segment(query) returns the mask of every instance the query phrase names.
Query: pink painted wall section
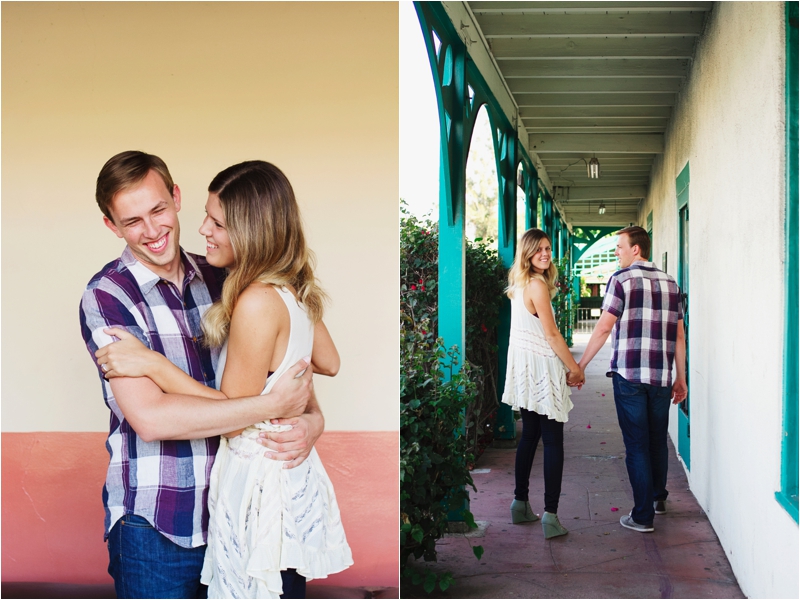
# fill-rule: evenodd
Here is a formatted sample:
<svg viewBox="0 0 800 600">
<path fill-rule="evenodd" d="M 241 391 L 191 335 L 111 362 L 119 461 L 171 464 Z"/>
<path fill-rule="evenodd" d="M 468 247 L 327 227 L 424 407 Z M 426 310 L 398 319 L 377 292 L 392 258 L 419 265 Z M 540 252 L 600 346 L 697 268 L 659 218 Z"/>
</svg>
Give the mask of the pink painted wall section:
<svg viewBox="0 0 800 600">
<path fill-rule="evenodd" d="M 42 581 L 76 583 L 98 583 L 111 581 L 106 571 L 108 558 L 103 536 L 103 511 L 101 495 L 108 460 L 104 433 L 2 433 L 2 581 Z M 397 432 L 337 432 L 325 432 L 317 444 L 318 451 L 334 485 L 349 543 L 352 549 L 355 563 L 351 568 L 318 583 L 351 587 L 398 587 L 399 509 L 399 437 Z"/>
</svg>

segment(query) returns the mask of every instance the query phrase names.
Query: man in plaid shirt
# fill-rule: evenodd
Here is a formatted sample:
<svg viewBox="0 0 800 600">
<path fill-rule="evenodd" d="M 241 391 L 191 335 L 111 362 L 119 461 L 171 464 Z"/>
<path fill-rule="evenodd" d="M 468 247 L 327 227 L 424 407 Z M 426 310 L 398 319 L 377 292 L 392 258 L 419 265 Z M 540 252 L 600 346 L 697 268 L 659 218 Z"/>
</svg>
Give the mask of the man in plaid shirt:
<svg viewBox="0 0 800 600">
<path fill-rule="evenodd" d="M 106 445 L 111 457 L 102 496 L 106 510 L 105 531 L 110 557 L 109 569 L 119 598 L 205 598 L 205 587 L 199 584 L 207 538 L 209 478 L 220 435 L 264 420 L 302 415 L 289 421 L 296 426 L 284 434 L 275 434 L 264 444 L 279 452 L 267 452 L 270 458 L 292 461 L 286 466 L 302 463 L 325 425 L 313 395 L 310 367 L 301 378 L 295 378 L 308 364 L 302 360 L 265 396 L 220 400 L 164 393 L 147 377 L 118 377 L 105 380 L 103 364 L 98 370 L 105 401 L 110 410 L 110 432 Z M 161 158 L 141 152 L 124 152 L 109 159 L 98 176 L 96 197 L 107 227 L 128 243 L 121 257 L 105 266 L 88 284 L 80 305 L 81 334 L 93 359 L 97 349 L 115 341 L 105 330 L 115 326 L 126 330 L 151 349 L 160 352 L 198 381 L 213 388 L 219 350 L 204 347 L 200 325 L 203 314 L 220 295 L 225 272 L 209 265 L 203 257 L 184 252 L 179 245 L 180 191 Z"/>
<path fill-rule="evenodd" d="M 622 268 L 609 278 L 602 307 L 603 311 L 579 364 L 584 371 L 613 330 L 611 361 L 607 376 L 612 377 L 617 414 L 626 449 L 626 464 L 633 492 L 635 506 L 629 515 L 621 517 L 620 522 L 624 527 L 642 532 L 653 532 L 654 515 L 666 513 L 668 455 L 667 440 L 670 398 L 676 405 L 687 397 L 684 317 L 680 291 L 674 279 L 650 262 L 650 238 L 642 227 L 629 227 L 619 231 L 616 253 Z M 678 376 L 672 383 L 673 358 Z"/>
</svg>

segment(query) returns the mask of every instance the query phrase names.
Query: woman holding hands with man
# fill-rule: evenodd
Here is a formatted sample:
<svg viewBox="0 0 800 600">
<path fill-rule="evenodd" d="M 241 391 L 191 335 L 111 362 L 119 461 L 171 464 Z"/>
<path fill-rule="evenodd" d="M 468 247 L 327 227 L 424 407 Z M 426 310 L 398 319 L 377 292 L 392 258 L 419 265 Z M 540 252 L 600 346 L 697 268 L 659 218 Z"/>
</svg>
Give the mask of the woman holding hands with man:
<svg viewBox="0 0 800 600">
<path fill-rule="evenodd" d="M 581 386 L 585 380 L 583 372 L 572 356 L 556 324 L 551 301 L 556 293 L 557 268 L 552 261 L 552 244 L 547 234 L 538 229 L 530 229 L 522 235 L 510 273 L 507 291 L 512 307 L 507 369 L 503 402 L 520 411 L 523 424 L 522 436 L 517 449 L 515 468 L 515 498 L 511 505 L 512 523 L 537 521 L 539 517 L 532 510 L 528 496 L 530 474 L 536 448 L 541 437 L 544 443 L 545 512 L 542 518 L 545 539 L 568 534 L 557 517 L 564 459 L 563 440 L 563 426 L 572 407 L 570 386 Z"/>
</svg>

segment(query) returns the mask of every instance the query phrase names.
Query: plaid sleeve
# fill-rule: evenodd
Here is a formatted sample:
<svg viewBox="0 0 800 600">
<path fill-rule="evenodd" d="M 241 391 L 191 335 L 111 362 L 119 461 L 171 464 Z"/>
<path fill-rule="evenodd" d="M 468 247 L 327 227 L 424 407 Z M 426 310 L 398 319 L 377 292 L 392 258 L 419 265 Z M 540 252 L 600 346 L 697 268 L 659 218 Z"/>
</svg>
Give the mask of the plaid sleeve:
<svg viewBox="0 0 800 600">
<path fill-rule="evenodd" d="M 93 361 L 95 358 L 94 353 L 100 348 L 115 341 L 115 338 L 104 333 L 103 329 L 111 327 L 118 327 L 126 330 L 142 342 L 146 347 L 151 348 L 151 344 L 133 313 L 126 307 L 122 301 L 107 291 L 97 288 L 92 288 L 85 291 L 81 301 L 79 315 L 82 335 L 88 351 Z M 96 365 L 100 376 L 103 376 L 102 370 Z"/>
<path fill-rule="evenodd" d="M 618 318 L 621 317 L 624 309 L 625 299 L 623 288 L 616 277 L 612 276 L 608 282 L 603 300 L 602 307 L 603 311 L 607 311 Z"/>
</svg>

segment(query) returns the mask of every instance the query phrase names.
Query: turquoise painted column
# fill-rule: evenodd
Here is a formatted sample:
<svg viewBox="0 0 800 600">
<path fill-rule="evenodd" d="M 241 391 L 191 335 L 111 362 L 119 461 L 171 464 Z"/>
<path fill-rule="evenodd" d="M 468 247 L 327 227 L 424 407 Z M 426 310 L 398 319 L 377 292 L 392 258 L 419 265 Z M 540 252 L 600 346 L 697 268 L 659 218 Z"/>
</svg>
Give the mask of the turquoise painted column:
<svg viewBox="0 0 800 600">
<path fill-rule="evenodd" d="M 439 113 L 440 135 L 439 251 L 438 280 L 438 333 L 446 348 L 458 347 L 458 356 L 453 372 L 460 370 L 464 360 L 465 342 L 465 193 L 467 146 L 471 130 L 469 114 L 471 105 L 467 87 L 467 50 L 456 35 L 437 34 L 431 24 L 436 20 L 427 3 L 414 2 L 422 28 L 434 79 Z M 448 521 L 464 521 L 464 511 L 469 509 L 469 502 L 465 501 L 461 506 L 452 507 L 448 515 Z"/>
<path fill-rule="evenodd" d="M 574 234 L 569 234 L 568 241 L 568 246 L 570 250 L 570 256 L 569 267 L 572 278 L 572 287 L 575 298 L 580 298 L 580 278 L 575 269 L 577 261 L 576 256 L 576 238 Z"/>
<path fill-rule="evenodd" d="M 546 189 L 542 191 L 542 209 L 544 220 L 544 225 L 543 229 L 552 241 L 554 237 L 553 206 L 552 199 L 548 191 Z"/>
<path fill-rule="evenodd" d="M 798 319 L 798 306 L 800 302 L 800 283 L 798 279 L 798 249 L 800 245 L 798 238 L 798 139 L 800 135 L 798 131 L 798 2 L 785 2 L 786 61 L 785 66 L 785 106 L 786 114 L 785 147 L 786 159 L 785 163 L 786 199 L 785 228 L 786 251 L 785 262 L 785 311 L 783 405 L 781 488 L 776 494 L 777 499 L 797 523 L 798 519 L 798 393 L 800 386 L 800 375 L 798 367 L 798 341 L 800 330 Z"/>
<path fill-rule="evenodd" d="M 538 173 L 531 167 L 530 172 L 526 178 L 525 196 L 526 208 L 525 212 L 526 220 L 525 224 L 526 230 L 537 227 L 537 208 L 538 186 Z"/>
<path fill-rule="evenodd" d="M 443 113 L 441 138 L 439 233 L 439 334 L 448 348 L 456 345 L 459 349 L 458 369 L 463 364 L 465 344 L 465 176 L 466 162 L 464 118 L 465 114 L 465 54 L 453 52 L 452 83 L 442 92 L 448 92 L 450 110 Z"/>
<path fill-rule="evenodd" d="M 516 246 L 516 181 L 517 147 L 516 134 L 513 129 L 494 126 L 492 131 L 496 134 L 495 152 L 499 184 L 498 221 L 498 253 L 504 267 L 509 270 L 513 263 Z M 500 300 L 500 322 L 498 328 L 498 363 L 497 396 L 501 401 L 505 384 L 511 315 L 510 300 L 504 295 Z M 515 423 L 511 407 L 500 402 L 498 408 L 495 427 L 495 440 L 516 440 Z"/>
<path fill-rule="evenodd" d="M 465 192 L 466 146 L 465 142 L 468 138 L 467 114 L 469 99 L 467 94 L 466 73 L 466 49 L 456 36 L 454 42 L 433 29 L 434 16 L 426 3 L 414 3 L 421 24 L 434 80 L 439 112 L 440 140 L 439 248 L 438 335 L 443 338 L 446 347 L 458 346 L 459 352 L 457 369 L 463 363 L 465 343 Z"/>
<path fill-rule="evenodd" d="M 558 210 L 555 211 L 554 228 L 553 251 L 555 256 L 559 261 L 564 255 L 561 232 L 562 230 L 562 224 Z"/>
</svg>

